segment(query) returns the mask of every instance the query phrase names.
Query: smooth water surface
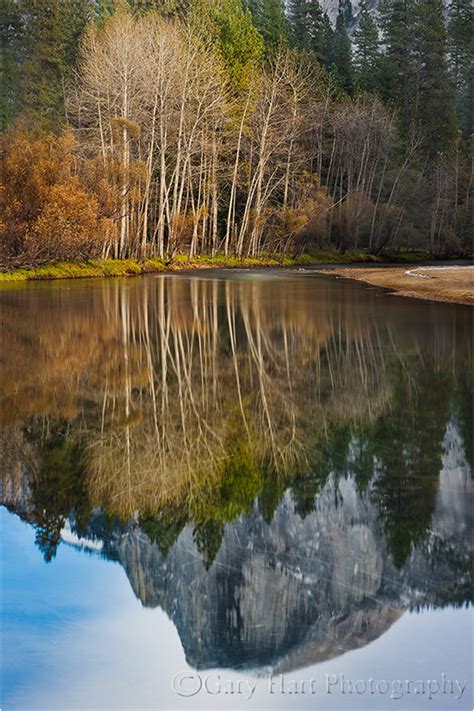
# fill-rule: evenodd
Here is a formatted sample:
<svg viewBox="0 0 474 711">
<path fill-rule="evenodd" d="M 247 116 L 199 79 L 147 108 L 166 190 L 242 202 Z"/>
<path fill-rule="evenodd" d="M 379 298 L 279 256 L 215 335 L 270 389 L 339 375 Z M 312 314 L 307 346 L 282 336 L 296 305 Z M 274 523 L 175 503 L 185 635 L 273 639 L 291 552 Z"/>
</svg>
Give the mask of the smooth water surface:
<svg viewBox="0 0 474 711">
<path fill-rule="evenodd" d="M 30 284 L 5 288 L 0 294 L 2 323 L 1 406 L 2 437 L 3 709 L 130 709 L 455 709 L 472 709 L 472 329 L 470 308 L 403 299 L 363 285 L 305 271 L 241 271 L 114 280 Z"/>
</svg>

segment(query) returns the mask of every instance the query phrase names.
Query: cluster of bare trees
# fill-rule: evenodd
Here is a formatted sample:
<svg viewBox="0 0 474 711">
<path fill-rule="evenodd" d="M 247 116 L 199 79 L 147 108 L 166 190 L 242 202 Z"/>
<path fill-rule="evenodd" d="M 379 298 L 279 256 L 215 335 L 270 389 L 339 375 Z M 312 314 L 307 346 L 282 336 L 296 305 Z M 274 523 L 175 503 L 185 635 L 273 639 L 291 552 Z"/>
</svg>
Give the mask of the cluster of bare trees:
<svg viewBox="0 0 474 711">
<path fill-rule="evenodd" d="M 136 17 L 120 11 L 103 25 L 90 27 L 83 43 L 78 80 L 69 104 L 70 118 L 75 121 L 82 146 L 89 155 L 99 155 L 106 180 L 114 184 L 116 197 L 114 212 L 117 228 L 115 237 L 106 245 L 106 253 L 121 257 L 129 255 L 168 255 L 184 248 L 192 255 L 198 252 L 215 253 L 219 251 L 256 254 L 266 243 L 265 224 L 275 204 L 286 210 L 295 198 L 296 175 L 301 170 L 303 158 L 300 148 L 305 105 L 311 92 L 310 71 L 304 64 L 296 62 L 288 50 L 281 50 L 263 71 L 258 68 L 238 94 L 230 85 L 219 57 L 192 29 L 175 20 L 166 20 L 154 13 Z"/>
</svg>

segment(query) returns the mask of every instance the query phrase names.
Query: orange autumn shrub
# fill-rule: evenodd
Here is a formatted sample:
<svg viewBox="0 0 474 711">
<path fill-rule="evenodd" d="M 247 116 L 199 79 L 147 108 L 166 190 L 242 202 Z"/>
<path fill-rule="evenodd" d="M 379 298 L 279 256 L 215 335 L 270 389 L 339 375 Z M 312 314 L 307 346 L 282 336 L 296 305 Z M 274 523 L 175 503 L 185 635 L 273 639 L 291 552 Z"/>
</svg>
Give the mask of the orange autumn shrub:
<svg viewBox="0 0 474 711">
<path fill-rule="evenodd" d="M 77 177 L 71 177 L 64 183 L 53 185 L 47 192 L 46 198 L 36 219 L 28 229 L 24 243 L 25 251 L 34 262 L 61 259 L 67 260 L 84 259 L 99 256 L 101 249 L 101 241 L 98 237 L 99 228 L 98 219 L 98 200 L 86 192 Z"/>
<path fill-rule="evenodd" d="M 39 263 L 59 259 L 69 260 L 91 258 L 100 255 L 104 241 L 105 223 L 100 213 L 99 202 L 91 189 L 85 187 L 80 175 L 80 161 L 76 155 L 77 145 L 75 139 L 67 132 L 58 137 L 51 134 L 34 135 L 18 129 L 14 129 L 0 136 L 0 265 L 4 267 L 24 265 L 32 266 Z"/>
</svg>

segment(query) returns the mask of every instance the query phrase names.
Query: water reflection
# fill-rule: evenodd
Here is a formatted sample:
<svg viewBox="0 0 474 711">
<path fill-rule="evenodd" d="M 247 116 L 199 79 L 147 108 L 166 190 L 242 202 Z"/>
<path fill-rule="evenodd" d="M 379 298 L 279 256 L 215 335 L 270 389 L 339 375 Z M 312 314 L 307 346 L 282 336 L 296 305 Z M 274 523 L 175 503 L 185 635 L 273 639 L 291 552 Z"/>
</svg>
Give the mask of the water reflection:
<svg viewBox="0 0 474 711">
<path fill-rule="evenodd" d="M 162 607 L 175 623 L 189 663 L 195 667 L 266 667 L 286 671 L 334 657 L 378 638 L 409 608 L 466 604 L 472 600 L 471 494 L 472 438 L 470 312 L 465 308 L 405 302 L 353 284 L 300 274 L 262 278 L 196 278 L 176 277 L 12 289 L 2 294 L 3 360 L 1 371 L 2 408 L 3 502 L 35 527 L 37 547 L 50 562 L 63 540 L 122 563 L 136 596 L 148 607 Z"/>
</svg>

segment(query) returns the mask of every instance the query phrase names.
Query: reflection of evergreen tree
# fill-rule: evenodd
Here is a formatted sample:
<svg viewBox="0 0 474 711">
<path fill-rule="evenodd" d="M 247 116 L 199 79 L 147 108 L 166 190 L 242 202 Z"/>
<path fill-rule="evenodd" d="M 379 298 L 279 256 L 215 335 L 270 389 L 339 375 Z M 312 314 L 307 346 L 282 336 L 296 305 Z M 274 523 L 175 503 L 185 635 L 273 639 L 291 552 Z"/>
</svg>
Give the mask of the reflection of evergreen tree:
<svg viewBox="0 0 474 711">
<path fill-rule="evenodd" d="M 73 512 L 79 530 L 88 523 L 91 511 L 84 483 L 84 470 L 82 448 L 76 441 L 70 440 L 65 432 L 57 431 L 45 445 L 37 478 L 34 484 L 33 493 L 36 529 L 36 542 L 48 563 L 55 557 L 61 538 L 61 533 L 67 517 Z"/>
<path fill-rule="evenodd" d="M 231 420 L 227 443 L 227 456 L 218 483 L 214 483 L 208 488 L 204 487 L 190 507 L 189 516 L 195 523 L 194 536 L 199 550 L 204 556 L 206 567 L 210 567 L 220 548 L 225 523 L 230 522 L 242 514 L 250 514 L 261 490 L 263 481 L 261 468 L 256 463 L 251 451 L 252 447 L 241 431 L 235 428 L 235 423 Z"/>
<path fill-rule="evenodd" d="M 167 556 L 172 546 L 184 528 L 187 522 L 187 516 L 181 511 L 171 508 L 152 516 L 148 516 L 140 520 L 140 529 L 147 535 L 151 542 L 157 544 L 163 555 Z"/>
<path fill-rule="evenodd" d="M 394 374 L 394 390 L 392 410 L 379 418 L 375 431 L 375 455 L 379 463 L 379 473 L 374 485 L 373 499 L 379 509 L 379 514 L 391 553 L 397 566 L 402 567 L 413 546 L 422 540 L 429 529 L 436 501 L 438 477 L 442 464 L 443 442 L 449 411 L 449 404 L 452 384 L 449 376 L 433 367 L 424 366 L 417 360 L 416 373 L 407 372 L 400 364 Z"/>
<path fill-rule="evenodd" d="M 474 404 L 474 373 L 466 363 L 466 368 L 462 369 L 455 397 L 457 419 L 460 433 L 463 439 L 465 453 L 467 461 L 471 469 L 471 476 L 474 472 L 474 457 L 473 444 L 474 420 L 473 416 Z"/>
<path fill-rule="evenodd" d="M 372 432 L 369 429 L 367 432 L 357 429 L 354 433 L 352 443 L 352 459 L 350 468 L 360 492 L 366 491 L 374 475 L 374 448 L 375 444 Z"/>
<path fill-rule="evenodd" d="M 275 512 L 283 497 L 288 483 L 284 477 L 278 476 L 276 472 L 267 472 L 264 478 L 264 482 L 258 498 L 258 504 L 260 512 L 267 524 L 270 524 L 273 519 Z"/>
<path fill-rule="evenodd" d="M 316 496 L 323 488 L 328 478 L 324 476 L 322 469 L 316 471 L 297 476 L 292 482 L 291 486 L 292 496 L 295 503 L 295 509 L 298 515 L 304 519 L 315 510 L 316 500 Z"/>
<path fill-rule="evenodd" d="M 333 474 L 338 479 L 347 472 L 349 450 L 351 439 L 351 429 L 346 426 L 334 426 L 330 430 L 324 443 L 320 445 L 320 456 L 318 462 L 307 471 L 297 475 L 292 479 L 291 486 L 292 495 L 295 502 L 296 511 L 303 519 L 315 509 L 316 497 L 326 484 L 330 475 Z"/>
<path fill-rule="evenodd" d="M 224 531 L 224 524 L 216 520 L 209 519 L 196 525 L 193 534 L 198 550 L 203 557 L 206 569 L 210 568 L 218 553 L 220 548 Z"/>
</svg>

